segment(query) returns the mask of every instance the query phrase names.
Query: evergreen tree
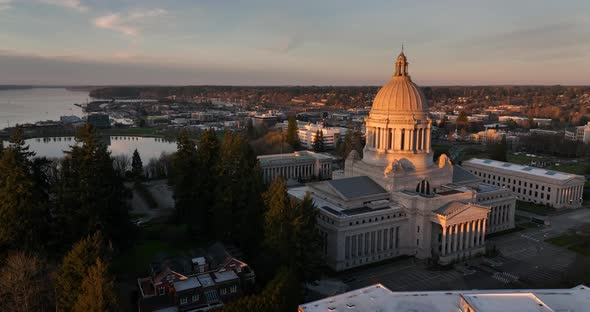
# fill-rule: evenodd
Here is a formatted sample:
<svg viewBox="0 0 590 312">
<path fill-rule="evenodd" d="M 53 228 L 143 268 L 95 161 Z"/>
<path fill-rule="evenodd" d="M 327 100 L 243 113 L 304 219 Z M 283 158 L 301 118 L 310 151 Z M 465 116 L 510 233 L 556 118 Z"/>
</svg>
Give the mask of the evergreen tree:
<svg viewBox="0 0 590 312">
<path fill-rule="evenodd" d="M 21 128 L 17 128 L 9 146 L 5 148 L 0 156 L 0 246 L 20 248 L 26 250 L 37 250 L 44 247 L 47 242 L 47 225 L 49 221 L 49 212 L 47 186 L 47 177 L 43 174 L 46 164 L 46 159 L 32 160 L 34 153 L 29 151 L 29 147 L 23 142 Z"/>
<path fill-rule="evenodd" d="M 198 170 L 195 183 L 193 187 L 193 192 L 197 197 L 196 205 L 190 215 L 194 222 L 196 221 L 202 233 L 209 235 L 212 233 L 212 213 L 211 208 L 216 206 L 216 191 L 218 180 L 218 168 L 220 156 L 220 144 L 215 130 L 210 129 L 203 132 L 200 137 L 196 155 L 197 159 L 197 164 L 194 169 Z"/>
<path fill-rule="evenodd" d="M 322 130 L 317 130 L 313 144 L 313 148 L 315 152 L 322 152 L 324 151 L 323 132 Z"/>
<path fill-rule="evenodd" d="M 356 150 L 361 158 L 363 157 L 363 150 L 364 146 L 363 137 L 360 124 L 359 126 L 358 124 L 354 129 L 354 130 L 352 138 L 352 149 Z"/>
<path fill-rule="evenodd" d="M 130 191 L 123 185 L 124 179 L 113 167 L 113 161 L 106 146 L 99 141 L 92 126 L 86 124 L 78 132 L 76 136 L 76 145 L 73 145 L 62 161 L 59 179 L 56 192 L 57 207 L 55 213 L 57 220 L 55 231 L 59 233 L 62 242 L 72 242 L 101 228 L 103 233 L 115 242 L 128 241 L 132 228 L 129 218 L 127 200 L 130 196 Z"/>
<path fill-rule="evenodd" d="M 353 148 L 353 137 L 354 133 L 351 125 L 350 124 L 347 128 L 345 135 L 344 141 L 344 145 L 343 150 L 342 148 L 343 153 L 341 156 L 344 160 L 346 159 Z"/>
<path fill-rule="evenodd" d="M 301 202 L 294 203 L 291 205 L 294 210 L 294 217 L 292 221 L 292 233 L 294 241 L 290 256 L 295 259 L 294 267 L 296 272 L 306 281 L 314 280 L 318 278 L 320 274 L 319 269 L 323 262 L 323 257 L 322 250 L 324 242 L 316 226 L 317 210 L 310 195 L 308 193 Z"/>
<path fill-rule="evenodd" d="M 115 311 L 119 310 L 118 308 L 117 299 L 114 287 L 114 281 L 108 270 L 108 265 L 99 258 L 97 258 L 95 264 L 90 267 L 81 283 L 80 292 L 73 308 L 73 312 L 92 312 Z"/>
<path fill-rule="evenodd" d="M 141 181 L 144 177 L 144 170 L 142 161 L 137 149 L 135 149 L 132 158 L 132 175 L 135 181 Z"/>
<path fill-rule="evenodd" d="M 286 141 L 293 149 L 297 149 L 300 147 L 300 143 L 298 135 L 298 129 L 297 122 L 294 116 L 290 116 L 288 119 L 288 126 L 287 130 Z"/>
<path fill-rule="evenodd" d="M 258 294 L 242 297 L 235 301 L 226 304 L 217 311 L 222 312 L 271 312 L 296 311 L 298 304 L 302 301 L 302 296 L 300 282 L 295 273 L 291 270 L 287 268 L 281 268 L 273 279 L 267 284 L 262 292 Z"/>
<path fill-rule="evenodd" d="M 240 244 L 244 250 L 252 251 L 257 249 L 257 243 L 261 240 L 260 231 L 254 230 L 261 227 L 262 209 L 263 205 L 261 195 L 264 187 L 261 173 L 256 156 L 246 139 L 241 135 L 235 135 L 227 132 L 220 149 L 220 160 L 218 164 L 216 196 L 214 208 L 211 213 L 213 217 L 217 239 L 233 240 Z"/>
<path fill-rule="evenodd" d="M 507 148 L 508 150 L 506 138 L 507 137 L 503 136 L 500 142 L 495 144 L 489 144 L 488 147 L 488 152 L 490 156 L 490 158 L 494 160 L 506 162 L 507 160 Z"/>
<path fill-rule="evenodd" d="M 197 174 L 197 153 L 194 142 L 190 138 L 188 132 L 182 131 L 177 140 L 177 150 L 173 157 L 172 163 L 173 171 L 170 181 L 173 185 L 176 212 L 179 220 L 190 220 L 193 205 L 197 205 L 198 199 L 197 195 L 192 191 L 196 184 Z M 191 227 L 189 223 L 189 228 Z"/>
<path fill-rule="evenodd" d="M 64 257 L 58 272 L 56 280 L 57 310 L 62 311 L 72 311 L 80 295 L 82 282 L 87 275 L 89 268 L 96 263 L 98 259 L 105 259 L 107 262 L 111 255 L 111 249 L 104 240 L 100 231 L 77 242 L 72 248 Z"/>
<path fill-rule="evenodd" d="M 469 126 L 468 117 L 467 113 L 465 111 L 461 111 L 458 116 L 455 122 L 456 126 L 461 129 L 464 129 L 468 127 Z"/>
<path fill-rule="evenodd" d="M 264 242 L 267 247 L 278 256 L 282 263 L 288 263 L 302 279 L 309 280 L 317 276 L 317 270 L 322 261 L 321 249 L 322 241 L 320 234 L 316 227 L 316 217 L 317 211 L 310 196 L 306 195 L 302 202 L 288 197 L 286 185 L 283 179 L 279 177 L 274 181 L 263 195 L 266 208 L 264 219 Z"/>
</svg>

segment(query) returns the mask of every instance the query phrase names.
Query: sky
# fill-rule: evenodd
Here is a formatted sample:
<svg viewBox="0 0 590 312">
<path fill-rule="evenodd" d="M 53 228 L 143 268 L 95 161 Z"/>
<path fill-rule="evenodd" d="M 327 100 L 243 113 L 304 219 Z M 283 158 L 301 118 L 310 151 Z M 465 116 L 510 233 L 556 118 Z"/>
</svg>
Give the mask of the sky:
<svg viewBox="0 0 590 312">
<path fill-rule="evenodd" d="M 412 80 L 422 85 L 541 84 L 586 85 L 590 83 L 590 0 L 416 0 L 412 1 L 378 0 L 135 0 L 0 0 L 0 84 L 118 85 L 123 84 L 191 85 L 381 85 L 392 76 L 395 58 L 404 44 Z"/>
</svg>

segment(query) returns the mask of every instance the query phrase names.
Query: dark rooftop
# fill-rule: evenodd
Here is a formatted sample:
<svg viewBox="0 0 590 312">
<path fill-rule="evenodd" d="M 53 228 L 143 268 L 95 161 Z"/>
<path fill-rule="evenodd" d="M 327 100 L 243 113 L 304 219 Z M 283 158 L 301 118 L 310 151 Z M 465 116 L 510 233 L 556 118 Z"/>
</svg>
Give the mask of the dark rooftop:
<svg viewBox="0 0 590 312">
<path fill-rule="evenodd" d="M 366 176 L 359 176 L 357 177 L 353 177 L 341 179 L 331 180 L 327 181 L 334 189 L 347 199 L 353 199 L 355 198 L 388 193 L 384 188 L 370 178 Z"/>
<path fill-rule="evenodd" d="M 452 182 L 455 183 L 460 183 L 472 181 L 480 179 L 474 175 L 460 166 L 454 164 L 453 169 L 453 173 Z"/>
</svg>

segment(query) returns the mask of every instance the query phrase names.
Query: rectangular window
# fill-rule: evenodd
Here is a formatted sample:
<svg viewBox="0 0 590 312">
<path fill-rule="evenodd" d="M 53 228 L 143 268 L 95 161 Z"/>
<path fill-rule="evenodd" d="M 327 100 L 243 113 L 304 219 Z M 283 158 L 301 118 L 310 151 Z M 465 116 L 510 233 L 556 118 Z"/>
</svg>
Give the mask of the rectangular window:
<svg viewBox="0 0 590 312">
<path fill-rule="evenodd" d="M 222 295 L 226 295 L 227 293 L 227 289 L 225 288 L 221 288 L 220 291 L 221 296 Z"/>
<path fill-rule="evenodd" d="M 237 285 L 233 285 L 231 286 L 230 287 L 230 292 L 232 293 L 236 293 L 237 291 Z"/>
<path fill-rule="evenodd" d="M 418 238 L 417 240 L 417 246 L 421 245 L 420 244 L 420 240 Z"/>
<path fill-rule="evenodd" d="M 165 288 L 166 287 L 163 286 L 159 287 L 159 293 L 160 295 L 164 295 L 165 293 Z"/>
<path fill-rule="evenodd" d="M 199 297 L 198 295 L 192 295 L 192 302 L 197 302 Z"/>
<path fill-rule="evenodd" d="M 420 233 L 420 226 L 417 226 L 417 233 Z"/>
<path fill-rule="evenodd" d="M 180 300 L 180 304 L 187 304 L 188 300 L 188 298 L 186 297 L 181 297 Z"/>
</svg>

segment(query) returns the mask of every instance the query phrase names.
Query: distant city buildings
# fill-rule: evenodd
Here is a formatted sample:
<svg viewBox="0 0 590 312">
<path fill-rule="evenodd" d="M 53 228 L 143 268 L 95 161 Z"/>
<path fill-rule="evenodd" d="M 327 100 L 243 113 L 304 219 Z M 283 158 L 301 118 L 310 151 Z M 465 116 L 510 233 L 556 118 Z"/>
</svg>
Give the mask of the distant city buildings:
<svg viewBox="0 0 590 312">
<path fill-rule="evenodd" d="M 495 290 L 457 290 L 394 292 L 380 284 L 371 286 L 329 297 L 316 301 L 300 305 L 297 311 L 302 312 L 374 311 L 405 312 L 411 311 L 420 312 L 482 312 L 511 311 L 528 312 L 587 311 L 590 304 L 590 288 L 582 285 L 569 289 L 517 289 Z"/>
<path fill-rule="evenodd" d="M 93 126 L 97 128 L 109 128 L 111 125 L 109 115 L 105 114 L 95 113 L 87 116 L 87 122 Z"/>
<path fill-rule="evenodd" d="M 576 208 L 581 207 L 585 180 L 583 176 L 550 170 L 497 161 L 486 159 L 473 158 L 462 162 L 462 166 L 471 173 L 483 179 L 484 182 L 493 185 L 507 188 L 520 200 L 541 204 L 560 209 L 563 208 Z"/>
<path fill-rule="evenodd" d="M 267 128 L 271 128 L 275 126 L 276 125 L 278 121 L 278 117 L 275 115 L 259 114 L 261 115 L 255 115 L 252 119 L 253 125 L 254 127 L 258 127 L 263 126 Z"/>
</svg>

